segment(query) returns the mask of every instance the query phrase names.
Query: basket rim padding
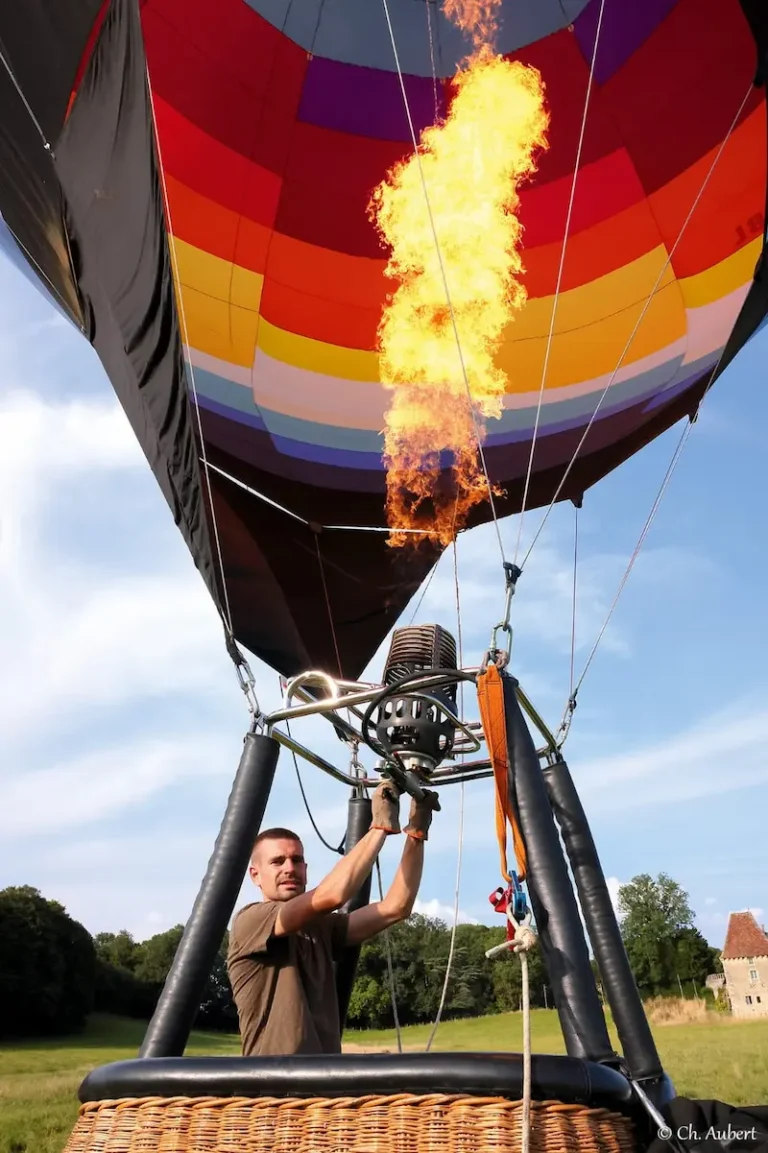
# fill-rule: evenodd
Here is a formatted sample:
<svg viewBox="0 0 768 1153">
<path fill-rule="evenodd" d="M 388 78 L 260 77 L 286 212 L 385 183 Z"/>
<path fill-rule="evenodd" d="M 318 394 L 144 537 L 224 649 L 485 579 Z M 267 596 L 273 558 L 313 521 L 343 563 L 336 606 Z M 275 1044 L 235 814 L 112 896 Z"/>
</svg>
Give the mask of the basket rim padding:
<svg viewBox="0 0 768 1153">
<path fill-rule="evenodd" d="M 237 1098 L 324 1098 L 413 1095 L 418 1094 L 472 1095 L 518 1100 L 523 1094 L 523 1055 L 513 1052 L 415 1052 L 399 1054 L 388 1053 L 274 1056 L 249 1059 L 241 1056 L 138 1058 L 108 1064 L 92 1070 L 80 1085 L 79 1098 L 82 1103 L 141 1097 Z M 630 1115 L 638 1106 L 630 1083 L 616 1068 L 563 1055 L 533 1054 L 531 1058 L 531 1099 L 604 1108 Z"/>
</svg>

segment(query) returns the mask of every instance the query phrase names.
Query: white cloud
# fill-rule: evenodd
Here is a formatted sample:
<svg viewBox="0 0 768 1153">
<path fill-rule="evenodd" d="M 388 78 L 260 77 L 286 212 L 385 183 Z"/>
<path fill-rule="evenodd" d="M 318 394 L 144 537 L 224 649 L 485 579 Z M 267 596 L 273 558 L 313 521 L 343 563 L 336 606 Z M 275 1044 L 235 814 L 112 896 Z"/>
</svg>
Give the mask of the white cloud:
<svg viewBox="0 0 768 1153">
<path fill-rule="evenodd" d="M 414 905 L 414 912 L 432 918 L 444 921 L 451 927 L 455 917 L 455 907 L 442 903 L 438 898 L 432 898 L 427 900 L 417 899 Z M 455 920 L 460 924 L 480 924 L 477 920 L 465 912 L 459 906 L 458 915 Z"/>
<path fill-rule="evenodd" d="M 15 621 L 5 631 L 6 649 L 13 673 L 0 700 L 0 722 L 6 742 L 15 736 L 22 740 L 42 711 L 49 722 L 59 714 L 80 710 L 94 718 L 100 708 L 146 697 L 179 694 L 207 693 L 209 701 L 232 687 L 225 678 L 228 670 L 220 644 L 220 634 L 205 617 L 203 598 L 190 582 L 170 576 L 107 579 L 100 583 L 91 577 L 70 590 L 68 608 L 45 594 L 52 592 L 49 576 L 63 575 L 49 568 L 43 581 L 31 579 L 15 602 Z"/>
<path fill-rule="evenodd" d="M 619 907 L 618 902 L 619 890 L 622 885 L 626 883 L 621 881 L 615 876 L 606 877 L 606 884 L 614 911 L 618 918 L 619 914 Z"/>
<path fill-rule="evenodd" d="M 0 462 L 4 479 L 23 473 L 25 481 L 44 476 L 49 480 L 69 474 L 90 473 L 92 469 L 133 469 L 146 467 L 145 459 L 122 410 L 115 399 L 69 398 L 50 403 L 31 390 L 12 388 L 4 392 L 0 406 Z"/>
<path fill-rule="evenodd" d="M 172 550 L 135 559 L 127 572 L 119 563 L 110 573 L 99 559 L 88 561 L 61 542 L 55 548 L 40 531 L 54 498 L 66 509 L 67 486 L 76 477 L 87 477 L 95 494 L 105 479 L 128 468 L 137 471 L 127 495 L 149 491 L 145 461 L 117 401 L 46 402 L 29 393 L 11 392 L 0 403 L 0 508 L 2 535 L 0 542 L 0 624 L 4 641 L 5 690 L 0 699 L 0 730 L 5 741 L 27 732 L 34 716 L 53 720 L 57 713 L 166 692 L 215 691 L 223 682 L 214 675 L 226 666 L 218 620 L 195 568 L 175 565 Z M 140 537 L 142 508 L 132 529 Z M 168 515 L 168 541 L 176 530 Z M 97 558 L 100 550 L 96 539 L 89 545 Z"/>
<path fill-rule="evenodd" d="M 768 735 L 768 710 L 756 708 L 750 701 L 710 716 L 708 720 L 688 730 L 645 746 L 632 753 L 621 753 L 585 762 L 578 767 L 577 785 L 591 815 L 630 810 L 661 804 L 668 806 L 689 803 L 695 798 L 725 794 L 744 788 L 768 784 L 768 762 L 765 758 L 764 750 Z"/>
<path fill-rule="evenodd" d="M 529 644 L 543 644 L 557 653 L 570 653 L 573 610 L 573 568 L 572 547 L 565 537 L 550 534 L 550 539 L 542 537 L 535 547 L 520 579 L 512 601 L 510 621 L 513 629 L 513 646 L 517 646 L 519 636 Z M 503 572 L 492 526 L 484 526 L 460 536 L 458 543 L 458 569 L 466 664 L 477 662 L 490 642 L 491 631 L 503 615 L 505 595 Z M 611 555 L 592 555 L 579 564 L 577 587 L 577 650 L 593 642 L 607 612 L 627 558 Z M 417 620 L 424 620 L 437 614 L 449 629 L 456 626 L 455 585 L 452 555 L 450 549 L 441 561 L 426 593 Z M 604 640 L 607 649 L 624 654 L 628 653 L 628 643 L 615 628 L 607 630 Z M 504 525 L 507 549 L 514 539 L 514 521 Z M 508 637 L 499 632 L 499 643 L 507 647 Z"/>
<path fill-rule="evenodd" d="M 119 814 L 123 815 L 183 778 L 231 771 L 231 751 L 224 744 L 201 731 L 163 741 L 128 741 L 33 771 L 24 771 L 23 766 L 12 763 L 7 767 L 0 782 L 0 835 L 17 838 L 82 826 Z"/>
<path fill-rule="evenodd" d="M 116 402 L 74 399 L 47 402 L 30 390 L 11 387 L 4 390 L 0 403 L 0 568 L 4 582 L 12 582 L 17 592 L 23 592 L 25 577 L 34 573 L 33 558 L 40 527 L 37 515 L 69 478 L 110 470 L 139 469 L 144 459 L 126 419 Z"/>
</svg>

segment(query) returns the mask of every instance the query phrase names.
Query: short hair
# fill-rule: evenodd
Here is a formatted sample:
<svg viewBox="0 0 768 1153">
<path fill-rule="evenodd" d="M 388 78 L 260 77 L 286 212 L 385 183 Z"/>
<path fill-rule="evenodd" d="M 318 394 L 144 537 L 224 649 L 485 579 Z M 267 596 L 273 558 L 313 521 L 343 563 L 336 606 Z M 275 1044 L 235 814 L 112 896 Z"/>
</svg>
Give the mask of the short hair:
<svg viewBox="0 0 768 1153">
<path fill-rule="evenodd" d="M 280 827 L 273 827 L 259 833 L 252 846 L 252 854 L 263 841 L 274 839 L 280 839 L 293 840 L 303 845 L 301 838 L 294 832 L 288 828 Z"/>
</svg>

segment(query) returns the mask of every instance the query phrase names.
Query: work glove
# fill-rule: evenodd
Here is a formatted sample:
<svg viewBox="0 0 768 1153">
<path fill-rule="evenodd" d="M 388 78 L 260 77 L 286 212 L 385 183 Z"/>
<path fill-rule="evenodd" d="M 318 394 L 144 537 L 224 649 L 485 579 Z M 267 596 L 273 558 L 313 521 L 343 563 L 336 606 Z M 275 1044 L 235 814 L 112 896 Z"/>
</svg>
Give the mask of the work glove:
<svg viewBox="0 0 768 1153">
<path fill-rule="evenodd" d="M 426 841 L 428 837 L 428 831 L 431 824 L 433 811 L 440 811 L 441 806 L 437 792 L 425 789 L 423 800 L 412 799 L 409 816 L 409 821 L 405 828 L 404 832 L 414 839 Z"/>
<path fill-rule="evenodd" d="M 372 797 L 372 821 L 370 827 L 384 831 L 389 834 L 396 834 L 401 832 L 399 816 L 399 807 L 400 793 L 396 785 L 391 780 L 383 780 L 377 787 Z"/>
</svg>

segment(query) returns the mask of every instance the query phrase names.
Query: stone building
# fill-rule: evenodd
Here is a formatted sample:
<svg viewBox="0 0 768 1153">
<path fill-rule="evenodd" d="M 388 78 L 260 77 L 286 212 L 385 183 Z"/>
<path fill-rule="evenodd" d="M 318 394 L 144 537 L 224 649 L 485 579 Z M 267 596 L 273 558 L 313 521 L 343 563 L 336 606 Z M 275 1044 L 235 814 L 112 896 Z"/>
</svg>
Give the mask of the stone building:
<svg viewBox="0 0 768 1153">
<path fill-rule="evenodd" d="M 768 1016 L 768 936 L 750 911 L 730 913 L 725 943 L 721 956 L 725 978 L 725 983 L 733 1015 L 739 1017 Z"/>
</svg>

